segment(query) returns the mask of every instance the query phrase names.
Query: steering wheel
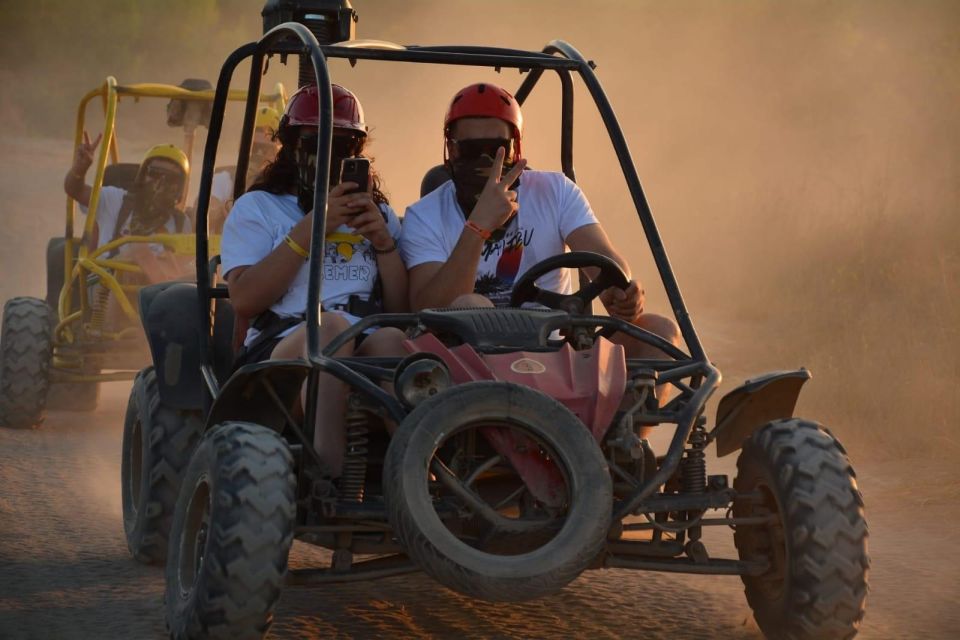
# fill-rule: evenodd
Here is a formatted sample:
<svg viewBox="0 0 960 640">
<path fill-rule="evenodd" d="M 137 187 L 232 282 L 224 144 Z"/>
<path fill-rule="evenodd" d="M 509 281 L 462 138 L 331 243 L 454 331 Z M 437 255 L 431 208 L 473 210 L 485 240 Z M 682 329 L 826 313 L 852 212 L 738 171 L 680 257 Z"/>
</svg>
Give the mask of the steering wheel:
<svg viewBox="0 0 960 640">
<path fill-rule="evenodd" d="M 514 286 L 509 306 L 518 307 L 527 302 L 534 302 L 569 313 L 580 314 L 590 308 L 590 304 L 601 292 L 610 287 L 627 288 L 629 284 L 629 279 L 618 264 L 609 257 L 597 253 L 580 251 L 564 253 L 545 259 L 527 270 Z M 534 282 L 542 276 L 559 268 L 590 268 L 598 268 L 601 272 L 590 283 L 572 294 L 561 294 L 540 288 Z"/>
</svg>

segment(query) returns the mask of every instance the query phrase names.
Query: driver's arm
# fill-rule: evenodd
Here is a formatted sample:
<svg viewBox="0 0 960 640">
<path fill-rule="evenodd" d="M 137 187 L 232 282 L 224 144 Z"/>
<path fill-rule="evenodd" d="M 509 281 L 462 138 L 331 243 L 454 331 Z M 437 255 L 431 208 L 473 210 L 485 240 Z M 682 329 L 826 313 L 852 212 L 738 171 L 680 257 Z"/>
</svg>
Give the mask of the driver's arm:
<svg viewBox="0 0 960 640">
<path fill-rule="evenodd" d="M 629 278 L 631 277 L 630 267 L 626 261 L 615 249 L 599 223 L 594 223 L 579 227 L 570 233 L 565 239 L 565 244 L 573 251 L 587 251 L 597 253 L 610 258 L 615 261 Z M 593 267 L 585 269 L 588 276 L 592 279 L 596 277 L 599 270 Z"/>
<path fill-rule="evenodd" d="M 453 251 L 446 262 L 426 262 L 413 267 L 409 273 L 410 300 L 411 308 L 415 311 L 430 307 L 442 307 L 450 305 L 458 296 L 474 292 L 477 271 L 484 242 L 480 236 L 465 227 Z"/>
</svg>

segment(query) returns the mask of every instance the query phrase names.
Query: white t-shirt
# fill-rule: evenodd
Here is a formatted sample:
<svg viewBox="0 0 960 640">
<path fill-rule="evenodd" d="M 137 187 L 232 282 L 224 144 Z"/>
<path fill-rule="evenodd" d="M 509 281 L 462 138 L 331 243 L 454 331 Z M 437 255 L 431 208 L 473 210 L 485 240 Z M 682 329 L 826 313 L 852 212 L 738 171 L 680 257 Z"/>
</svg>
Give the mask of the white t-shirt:
<svg viewBox="0 0 960 640">
<path fill-rule="evenodd" d="M 124 198 L 128 192 L 118 187 L 106 186 L 101 188 L 97 209 L 96 218 L 98 229 L 98 238 L 97 247 L 102 246 L 114 239 L 114 234 Z M 182 227 L 178 231 L 176 221 L 172 216 L 165 224 L 165 230 L 169 233 L 190 233 L 192 230 L 188 219 L 184 218 Z M 130 224 L 133 216 L 129 215 L 118 236 L 130 235 Z M 160 244 L 150 244 L 151 249 L 156 253 L 161 253 L 166 249 Z M 80 209 L 83 214 L 87 213 L 88 207 L 80 205 Z"/>
<path fill-rule="evenodd" d="M 276 195 L 261 191 L 252 191 L 237 199 L 226 221 L 221 242 L 221 263 L 224 276 L 236 267 L 256 265 L 282 243 L 284 238 L 304 216 L 294 195 Z M 353 293 L 367 300 L 373 289 L 378 272 L 376 256 L 373 252 L 371 243 L 361 236 L 352 234 L 348 226 L 343 225 L 327 235 L 324 251 L 323 284 L 321 303 L 326 310 L 334 310 L 339 305 L 346 305 Z M 286 293 L 269 308 L 279 316 L 290 317 L 304 315 L 307 304 L 308 282 L 308 269 L 305 261 Z M 395 240 L 400 236 L 400 223 L 395 213 L 389 205 L 380 205 L 386 217 L 388 231 Z M 248 345 L 259 332 L 251 328 L 244 341 Z M 344 313 L 354 323 L 358 318 Z M 280 335 L 291 333 L 292 329 Z"/>
<path fill-rule="evenodd" d="M 234 179 L 232 172 L 228 171 L 221 171 L 213 175 L 211 190 L 211 196 L 224 203 L 233 199 Z"/>
<path fill-rule="evenodd" d="M 508 305 L 514 281 L 532 266 L 545 259 L 566 252 L 565 238 L 576 229 L 589 224 L 596 224 L 597 220 L 581 190 L 561 173 L 528 170 L 523 173 L 517 188 L 519 209 L 517 215 L 509 224 L 504 238 L 497 242 L 485 242 L 478 268 L 474 291 L 491 299 L 497 307 Z M 447 262 L 463 231 L 465 218 L 456 200 L 454 183 L 449 180 L 406 210 L 400 246 L 402 256 L 408 269 L 427 262 Z M 546 274 L 536 282 L 541 288 L 562 293 L 573 293 L 573 282 L 569 268 Z"/>
</svg>

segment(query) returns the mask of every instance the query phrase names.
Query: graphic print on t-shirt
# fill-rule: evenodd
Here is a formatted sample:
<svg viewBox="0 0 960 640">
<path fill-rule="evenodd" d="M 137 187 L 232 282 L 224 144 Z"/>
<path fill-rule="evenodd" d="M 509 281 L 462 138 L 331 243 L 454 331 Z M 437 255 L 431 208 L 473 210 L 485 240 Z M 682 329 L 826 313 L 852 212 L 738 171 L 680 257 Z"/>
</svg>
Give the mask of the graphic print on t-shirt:
<svg viewBox="0 0 960 640">
<path fill-rule="evenodd" d="M 324 279 L 330 280 L 370 281 L 370 287 L 376 274 L 376 258 L 372 250 L 372 246 L 362 236 L 344 233 L 335 233 L 326 235 L 324 269 Z"/>
<path fill-rule="evenodd" d="M 510 229 L 500 241 L 493 242 L 489 241 L 484 244 L 477 272 L 474 291 L 489 298 L 496 307 L 508 306 L 514 282 L 518 274 L 524 249 L 532 240 L 533 230 L 518 226 Z"/>
</svg>

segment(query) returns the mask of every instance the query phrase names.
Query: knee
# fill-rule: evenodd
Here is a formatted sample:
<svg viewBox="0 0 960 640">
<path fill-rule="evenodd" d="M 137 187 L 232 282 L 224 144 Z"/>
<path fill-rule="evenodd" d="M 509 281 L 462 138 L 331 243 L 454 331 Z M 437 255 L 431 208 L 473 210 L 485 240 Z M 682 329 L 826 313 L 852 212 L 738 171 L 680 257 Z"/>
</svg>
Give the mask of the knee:
<svg viewBox="0 0 960 640">
<path fill-rule="evenodd" d="M 459 296 L 453 300 L 450 306 L 453 307 L 476 308 L 493 307 L 494 305 L 489 299 L 482 295 L 474 293 L 470 293 Z"/>
<path fill-rule="evenodd" d="M 406 354 L 402 344 L 407 337 L 405 333 L 399 329 L 391 327 L 385 327 L 378 330 L 371 335 L 367 336 L 358 349 L 358 353 L 362 355 L 383 356 L 397 356 Z"/>
<path fill-rule="evenodd" d="M 320 339 L 321 347 L 325 347 L 339 335 L 348 329 L 351 325 L 349 321 L 342 315 L 338 313 L 325 312 L 321 314 L 320 329 Z M 351 340 L 337 351 L 335 355 L 343 357 L 351 355 L 353 350 L 353 341 Z"/>
<path fill-rule="evenodd" d="M 680 346 L 682 342 L 682 335 L 676 322 L 672 319 L 660 315 L 645 313 L 641 315 L 636 324 L 640 327 L 663 338 L 675 346 Z"/>
</svg>

